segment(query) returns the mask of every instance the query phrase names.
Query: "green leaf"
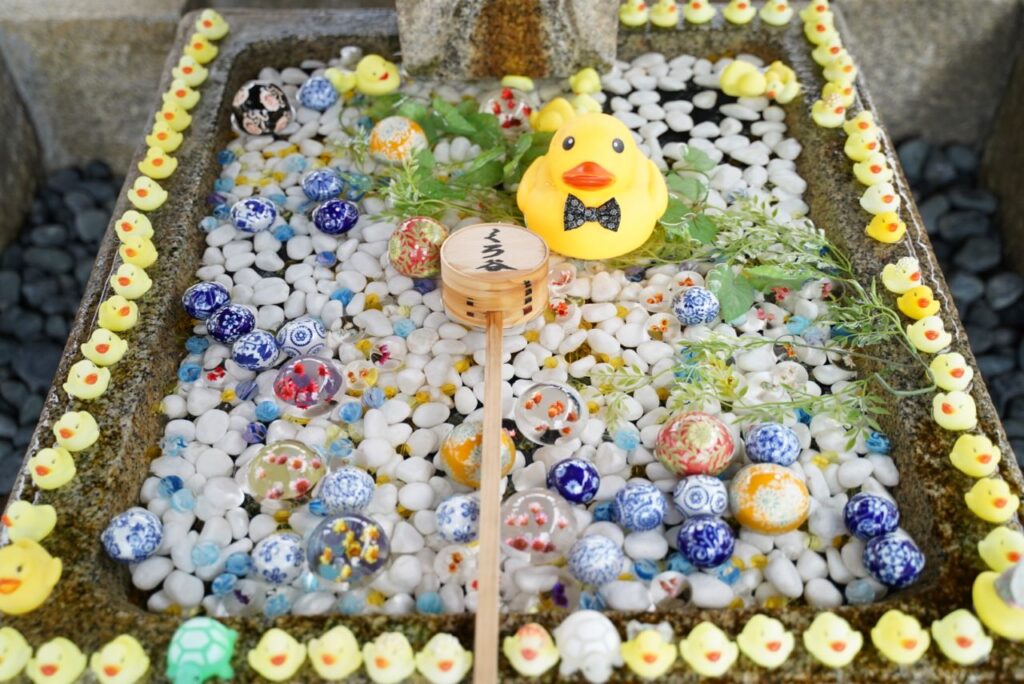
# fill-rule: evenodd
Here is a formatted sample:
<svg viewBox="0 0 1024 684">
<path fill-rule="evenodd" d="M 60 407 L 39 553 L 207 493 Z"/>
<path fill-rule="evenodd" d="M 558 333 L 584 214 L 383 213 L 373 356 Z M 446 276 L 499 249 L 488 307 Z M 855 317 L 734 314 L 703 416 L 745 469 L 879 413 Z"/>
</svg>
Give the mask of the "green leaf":
<svg viewBox="0 0 1024 684">
<path fill-rule="evenodd" d="M 508 150 L 504 167 L 504 182 L 509 185 L 520 181 L 523 175 L 533 161 L 545 153 L 549 145 L 553 132 L 533 132 L 520 135 Z"/>
<path fill-rule="evenodd" d="M 707 189 L 703 182 L 699 179 L 691 176 L 681 176 L 677 174 L 671 174 L 666 178 L 666 182 L 670 190 L 676 193 L 693 204 L 700 202 L 706 197 Z"/>
<path fill-rule="evenodd" d="M 432 99 L 432 105 L 434 116 L 437 117 L 440 123 L 441 130 L 456 135 L 460 135 L 468 137 L 474 134 L 476 130 L 472 124 L 452 105 L 439 98 Z"/>
<path fill-rule="evenodd" d="M 504 148 L 496 147 L 481 153 L 465 168 L 464 172 L 453 178 L 452 182 L 457 185 L 465 187 L 473 186 L 488 187 L 493 187 L 502 181 L 504 173 L 504 165 L 500 160 L 504 153 Z"/>
<path fill-rule="evenodd" d="M 751 283 L 744 278 L 736 275 L 728 265 L 720 264 L 712 269 L 706 276 L 706 286 L 718 298 L 721 308 L 722 319 L 727 322 L 734 320 L 745 314 L 754 303 L 756 292 Z"/>
<path fill-rule="evenodd" d="M 681 224 L 689 212 L 689 208 L 685 204 L 675 197 L 670 196 L 668 202 L 667 208 L 660 220 L 663 225 L 677 226 Z"/>
<path fill-rule="evenodd" d="M 763 264 L 744 268 L 743 275 L 757 290 L 766 291 L 773 287 L 783 287 L 793 289 L 801 287 L 806 281 L 815 277 L 814 272 L 798 265 L 788 266 L 769 264 Z"/>
<path fill-rule="evenodd" d="M 398 93 L 391 93 L 393 94 L 384 95 L 374 98 L 368 110 L 368 114 L 373 120 L 378 121 L 392 114 L 396 108 L 405 96 Z"/>
<path fill-rule="evenodd" d="M 693 217 L 688 223 L 688 229 L 690 236 L 702 244 L 707 245 L 713 242 L 718 233 L 718 226 L 705 214 L 701 213 Z"/>
<path fill-rule="evenodd" d="M 683 158 L 689 168 L 695 171 L 702 172 L 706 172 L 712 170 L 716 165 L 705 152 L 697 148 L 687 145 Z"/>
<path fill-rule="evenodd" d="M 474 135 L 469 136 L 470 140 L 485 149 L 493 147 L 504 147 L 504 142 L 499 122 L 496 116 L 490 113 L 474 111 L 465 116 L 466 118 L 475 129 Z"/>
</svg>

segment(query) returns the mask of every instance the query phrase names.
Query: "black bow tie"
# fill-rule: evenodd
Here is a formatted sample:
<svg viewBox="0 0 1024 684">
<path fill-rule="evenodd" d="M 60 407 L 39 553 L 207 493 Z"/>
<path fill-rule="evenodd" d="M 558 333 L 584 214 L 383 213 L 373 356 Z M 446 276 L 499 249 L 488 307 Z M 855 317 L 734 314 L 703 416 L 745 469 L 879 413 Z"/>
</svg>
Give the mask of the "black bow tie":
<svg viewBox="0 0 1024 684">
<path fill-rule="evenodd" d="M 597 222 L 604 228 L 613 232 L 617 231 L 621 220 L 621 212 L 618 202 L 613 198 L 598 207 L 586 207 L 581 200 L 572 194 L 568 194 L 564 207 L 563 218 L 563 226 L 565 231 L 573 230 L 588 222 Z"/>
</svg>

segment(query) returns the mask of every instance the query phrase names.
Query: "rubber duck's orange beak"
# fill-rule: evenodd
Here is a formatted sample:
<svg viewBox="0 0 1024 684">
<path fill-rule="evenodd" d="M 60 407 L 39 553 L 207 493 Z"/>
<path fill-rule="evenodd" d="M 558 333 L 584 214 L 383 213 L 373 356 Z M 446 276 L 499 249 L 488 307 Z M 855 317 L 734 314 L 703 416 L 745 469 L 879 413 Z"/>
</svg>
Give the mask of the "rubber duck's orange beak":
<svg viewBox="0 0 1024 684">
<path fill-rule="evenodd" d="M 1018 563 L 1021 559 L 1021 553 L 1014 551 L 1007 553 L 1007 559 L 1012 563 Z"/>
<path fill-rule="evenodd" d="M 562 174 L 562 179 L 568 186 L 583 190 L 591 190 L 604 188 L 614 182 L 615 176 L 599 164 L 587 161 L 576 166 Z"/>
<path fill-rule="evenodd" d="M 60 436 L 64 439 L 69 439 L 74 436 L 74 432 L 72 430 L 65 428 L 61 428 L 59 432 Z"/>
<path fill-rule="evenodd" d="M 447 672 L 453 667 L 454 663 L 452 660 L 444 660 L 438 662 L 438 668 L 443 672 Z"/>
<path fill-rule="evenodd" d="M 657 655 L 653 653 L 646 653 L 642 657 L 645 663 L 652 664 L 657 660 Z"/>
<path fill-rule="evenodd" d="M 521 655 L 525 660 L 530 661 L 537 657 L 538 653 L 536 650 L 527 648 L 523 648 L 525 649 L 521 649 Z"/>
<path fill-rule="evenodd" d="M 326 653 L 321 656 L 322 662 L 327 665 L 332 665 L 336 662 L 336 658 L 330 654 Z"/>
<path fill-rule="evenodd" d="M 977 461 L 982 464 L 988 464 L 991 460 L 991 454 L 982 454 L 977 456 Z"/>
<path fill-rule="evenodd" d="M 10 517 L 5 514 L 0 518 L 0 522 L 5 526 L 9 528 L 13 526 L 13 522 Z"/>
<path fill-rule="evenodd" d="M 963 636 L 957 636 L 956 641 L 957 645 L 962 648 L 967 648 L 973 645 L 973 640 L 967 637 Z"/>
<path fill-rule="evenodd" d="M 836 652 L 841 652 L 845 650 L 846 646 L 845 642 L 841 641 L 835 641 L 830 644 L 831 649 Z"/>
<path fill-rule="evenodd" d="M 58 666 L 54 664 L 48 664 L 40 666 L 40 671 L 43 675 L 48 677 L 54 675 L 58 670 Z"/>
<path fill-rule="evenodd" d="M 104 673 L 109 677 L 113 677 L 120 673 L 120 669 L 116 666 L 112 665 L 108 665 L 103 668 Z"/>
<path fill-rule="evenodd" d="M 379 669 L 387 669 L 390 664 L 388 660 L 385 657 L 377 656 L 374 661 L 375 666 Z"/>
<path fill-rule="evenodd" d="M 721 652 L 714 651 L 705 653 L 705 657 L 708 661 L 713 662 L 717 662 L 721 656 Z"/>
<path fill-rule="evenodd" d="M 22 582 L 20 580 L 12 578 L 2 578 L 0 581 L 0 593 L 5 595 L 10 594 L 17 590 L 20 586 Z"/>
<path fill-rule="evenodd" d="M 963 368 L 956 368 L 950 371 L 950 375 L 955 378 L 962 378 L 965 372 Z"/>
<path fill-rule="evenodd" d="M 270 660 L 271 664 L 278 666 L 283 665 L 287 658 L 286 654 L 279 654 L 271 657 Z"/>
<path fill-rule="evenodd" d="M 764 644 L 768 651 L 773 652 L 777 652 L 781 648 L 782 644 L 780 641 L 772 641 Z"/>
<path fill-rule="evenodd" d="M 916 647 L 918 642 L 914 639 L 906 639 L 901 642 L 901 644 L 905 650 L 911 650 Z"/>
<path fill-rule="evenodd" d="M 36 473 L 41 476 L 46 476 L 51 472 L 49 468 L 45 466 L 39 465 L 35 467 Z"/>
<path fill-rule="evenodd" d="M 380 81 L 383 81 L 388 80 L 389 76 L 388 72 L 386 71 L 382 73 L 382 74 L 379 78 Z"/>
<path fill-rule="evenodd" d="M 105 354 L 110 348 L 109 344 L 104 343 L 96 345 L 95 350 L 101 354 Z"/>
</svg>

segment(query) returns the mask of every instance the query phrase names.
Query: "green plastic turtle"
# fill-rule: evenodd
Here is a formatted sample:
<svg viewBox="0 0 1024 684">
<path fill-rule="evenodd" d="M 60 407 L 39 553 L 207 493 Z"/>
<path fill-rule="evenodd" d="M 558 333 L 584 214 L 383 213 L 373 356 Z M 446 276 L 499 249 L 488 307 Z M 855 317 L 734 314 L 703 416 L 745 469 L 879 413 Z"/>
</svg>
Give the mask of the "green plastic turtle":
<svg viewBox="0 0 1024 684">
<path fill-rule="evenodd" d="M 230 680 L 234 674 L 231 661 L 238 636 L 237 632 L 208 617 L 196 617 L 188 620 L 177 629 L 171 640 L 167 655 L 167 676 L 176 684 L 199 684 L 215 676 L 223 680 Z"/>
</svg>

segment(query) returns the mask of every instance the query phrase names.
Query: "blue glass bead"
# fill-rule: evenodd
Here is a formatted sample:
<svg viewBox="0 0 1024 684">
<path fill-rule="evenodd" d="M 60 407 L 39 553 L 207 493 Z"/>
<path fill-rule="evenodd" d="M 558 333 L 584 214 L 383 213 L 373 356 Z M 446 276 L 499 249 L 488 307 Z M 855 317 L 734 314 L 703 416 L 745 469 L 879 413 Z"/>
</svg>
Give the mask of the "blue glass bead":
<svg viewBox="0 0 1024 684">
<path fill-rule="evenodd" d="M 253 398 L 258 390 L 258 386 L 254 380 L 246 380 L 236 384 L 235 391 L 237 397 L 243 401 L 247 401 Z"/>
<path fill-rule="evenodd" d="M 811 321 L 805 317 L 796 315 L 790 317 L 786 323 L 786 328 L 788 332 L 794 335 L 800 335 L 810 326 Z"/>
<path fill-rule="evenodd" d="M 801 408 L 798 408 L 794 411 L 798 421 L 799 422 L 805 425 L 810 425 L 812 418 L 811 414 Z"/>
<path fill-rule="evenodd" d="M 163 526 L 160 518 L 146 509 L 136 506 L 113 517 L 101 535 L 101 542 L 106 552 L 113 560 L 123 563 L 135 563 L 140 562 L 151 556 L 160 545 L 163 539 Z M 28 571 L 32 572 L 30 565 Z"/>
<path fill-rule="evenodd" d="M 717 298 L 711 291 L 699 286 L 694 286 L 681 291 L 673 298 L 672 307 L 673 311 L 682 324 L 687 326 L 691 325 L 710 324 L 718 317 L 720 310 L 720 305 Z"/>
<path fill-rule="evenodd" d="M 900 516 L 898 508 L 892 501 L 877 495 L 861 492 L 851 497 L 844 507 L 844 522 L 849 532 L 858 538 L 866 541 L 875 537 L 893 532 L 899 527 Z"/>
<path fill-rule="evenodd" d="M 891 443 L 888 437 L 884 434 L 876 431 L 872 431 L 866 441 L 866 446 L 870 452 L 885 455 L 889 455 L 891 448 Z"/>
<path fill-rule="evenodd" d="M 287 595 L 283 593 L 275 593 L 267 599 L 264 605 L 264 615 L 269 618 L 277 617 L 286 614 L 290 608 L 290 604 Z"/>
<path fill-rule="evenodd" d="M 630 282 L 640 282 L 644 279 L 646 271 L 646 267 L 642 266 L 632 266 L 625 269 L 625 277 Z"/>
<path fill-rule="evenodd" d="M 178 370 L 178 377 L 181 382 L 186 383 L 191 383 L 196 381 L 200 377 L 201 371 L 201 367 L 197 364 L 186 363 L 181 365 Z"/>
<path fill-rule="evenodd" d="M 733 562 L 728 561 L 712 569 L 711 572 L 714 576 L 723 582 L 731 586 L 735 584 L 739 580 L 741 573 L 738 567 Z"/>
<path fill-rule="evenodd" d="M 263 330 L 254 330 L 239 337 L 232 346 L 232 360 L 239 366 L 248 370 L 259 372 L 272 367 L 280 357 L 280 350 L 276 339 L 273 334 Z"/>
<path fill-rule="evenodd" d="M 224 286 L 213 282 L 200 282 L 188 288 L 183 295 L 181 300 L 183 308 L 190 317 L 200 320 L 206 320 L 215 312 L 229 303 L 230 299 L 230 294 Z"/>
<path fill-rule="evenodd" d="M 214 181 L 214 190 L 219 193 L 225 193 L 231 191 L 235 186 L 234 180 L 229 177 L 221 177 Z"/>
<path fill-rule="evenodd" d="M 367 408 L 372 409 L 378 409 L 385 403 L 386 397 L 383 390 L 378 387 L 371 387 L 364 391 L 362 397 L 362 401 Z"/>
<path fill-rule="evenodd" d="M 356 123 L 357 127 L 361 129 L 364 132 L 369 132 L 373 129 L 374 123 L 372 118 L 366 115 L 359 117 Z"/>
<path fill-rule="evenodd" d="M 599 587 L 617 579 L 622 569 L 624 559 L 624 555 L 618 544 L 603 535 L 593 534 L 579 538 L 571 548 L 568 555 L 568 567 L 570 572 L 578 581 Z"/>
<path fill-rule="evenodd" d="M 321 480 L 318 497 L 328 512 L 332 514 L 340 514 L 359 513 L 368 507 L 373 497 L 376 485 L 373 477 L 362 469 L 352 466 L 344 466 L 325 475 Z"/>
<path fill-rule="evenodd" d="M 730 526 L 722 519 L 710 516 L 696 516 L 685 521 L 677 533 L 677 546 L 681 554 L 696 567 L 706 569 L 713 568 L 722 564 L 731 557 L 735 544 L 734 534 Z"/>
<path fill-rule="evenodd" d="M 326 234 L 333 235 L 340 235 L 346 233 L 354 227 L 359 218 L 359 214 L 355 204 L 346 200 L 330 199 L 323 203 L 313 211 L 312 218 L 317 229 Z"/>
<path fill-rule="evenodd" d="M 278 406 L 275 402 L 267 400 L 259 403 L 256 408 L 255 415 L 260 422 L 267 423 L 277 419 L 280 415 L 280 410 Z"/>
<path fill-rule="evenodd" d="M 174 493 L 171 497 L 171 505 L 177 512 L 191 511 L 195 506 L 195 497 L 191 490 L 186 488 L 182 488 Z"/>
<path fill-rule="evenodd" d="M 333 267 L 338 261 L 335 253 L 331 251 L 321 251 L 316 256 L 316 265 L 324 267 Z"/>
<path fill-rule="evenodd" d="M 479 505 L 475 497 L 468 495 L 457 494 L 447 498 L 440 503 L 436 510 L 436 528 L 439 535 L 443 540 L 451 543 L 466 544 L 474 541 L 478 538 L 479 518 Z"/>
<path fill-rule="evenodd" d="M 216 216 L 210 215 L 200 220 L 199 227 L 204 233 L 209 233 L 219 227 L 220 223 Z"/>
<path fill-rule="evenodd" d="M 300 576 L 299 583 L 304 592 L 310 593 L 319 591 L 323 588 L 321 582 L 320 578 L 313 573 L 307 570 Z"/>
<path fill-rule="evenodd" d="M 352 423 L 358 420 L 362 417 L 362 408 L 359 402 L 355 401 L 348 401 L 340 406 L 338 410 L 338 418 L 343 422 L 348 423 Z"/>
<path fill-rule="evenodd" d="M 295 235 L 294 229 L 289 224 L 284 224 L 274 229 L 272 233 L 273 237 L 280 242 L 286 242 Z"/>
<path fill-rule="evenodd" d="M 414 280 L 413 289 L 419 293 L 424 295 L 435 290 L 437 286 L 436 280 L 432 278 L 416 278 Z"/>
<path fill-rule="evenodd" d="M 336 290 L 330 295 L 330 299 L 341 302 L 345 307 L 351 302 L 354 297 L 355 293 L 351 290 L 347 288 L 343 288 Z"/>
<path fill-rule="evenodd" d="M 365 174 L 357 172 L 349 172 L 343 175 L 343 179 L 345 183 L 345 189 L 343 193 L 345 199 L 355 202 L 359 202 L 373 186 L 374 181 L 371 177 Z"/>
<path fill-rule="evenodd" d="M 366 604 L 365 599 L 358 594 L 350 592 L 342 596 L 339 603 L 339 610 L 346 615 L 359 615 L 365 610 Z"/>
<path fill-rule="evenodd" d="M 212 192 L 207 195 L 207 203 L 213 206 L 222 206 L 225 202 L 225 197 L 217 192 Z"/>
<path fill-rule="evenodd" d="M 893 589 L 901 589 L 915 582 L 920 575 L 925 565 L 925 557 L 914 541 L 905 535 L 898 533 L 891 533 L 872 538 L 865 546 L 863 558 L 864 566 L 877 581 Z"/>
<path fill-rule="evenodd" d="M 203 542 L 195 545 L 192 550 L 191 555 L 192 561 L 196 567 L 203 567 L 214 564 L 218 559 L 220 551 L 216 543 L 208 542 Z"/>
<path fill-rule="evenodd" d="M 582 610 L 587 610 L 602 611 L 608 606 L 599 592 L 593 592 L 585 591 L 580 593 L 579 602 L 579 608 Z"/>
<path fill-rule="evenodd" d="M 327 455 L 333 460 L 344 459 L 351 455 L 354 449 L 353 443 L 348 438 L 339 438 L 330 442 L 327 446 Z"/>
<path fill-rule="evenodd" d="M 852 605 L 864 605 L 874 602 L 875 598 L 875 589 L 867 579 L 861 578 L 853 581 L 848 584 L 845 589 L 845 595 L 848 603 Z"/>
<path fill-rule="evenodd" d="M 203 337 L 197 336 L 191 336 L 186 341 L 185 346 L 187 351 L 192 354 L 203 354 L 209 346 L 209 340 Z"/>
<path fill-rule="evenodd" d="M 267 432 L 266 426 L 260 422 L 252 422 L 247 424 L 243 432 L 243 439 L 248 444 L 256 444 L 263 443 L 266 438 Z"/>
<path fill-rule="evenodd" d="M 559 462 L 552 467 L 547 476 L 547 486 L 557 491 L 567 500 L 574 503 L 588 504 L 595 496 L 600 486 L 600 476 L 596 467 L 588 461 L 575 458 L 568 458 Z"/>
<path fill-rule="evenodd" d="M 339 196 L 344 188 L 344 182 L 338 172 L 330 168 L 322 168 L 311 171 L 303 177 L 301 184 L 305 196 L 312 201 L 322 202 Z"/>
<path fill-rule="evenodd" d="M 828 332 L 818 327 L 809 327 L 802 333 L 801 337 L 804 339 L 805 343 L 811 346 L 822 346 L 828 341 Z"/>
<path fill-rule="evenodd" d="M 162 455 L 174 457 L 180 456 L 181 454 L 187 446 L 187 441 L 181 436 L 165 437 L 161 442 Z"/>
<path fill-rule="evenodd" d="M 668 570 L 681 573 L 687 575 L 692 574 L 697 571 L 697 567 L 693 564 L 680 553 L 672 553 L 668 559 Z"/>
<path fill-rule="evenodd" d="M 440 614 L 443 610 L 443 602 L 438 592 L 425 592 L 417 597 L 416 602 L 417 612 L 425 614 Z"/>
<path fill-rule="evenodd" d="M 219 151 L 217 155 L 217 161 L 220 165 L 225 166 L 235 161 L 236 157 L 232 151 L 228 149 L 224 149 Z"/>
<path fill-rule="evenodd" d="M 226 220 L 230 218 L 230 208 L 225 204 L 219 204 L 214 207 L 213 212 L 213 216 L 217 219 L 221 221 Z"/>
<path fill-rule="evenodd" d="M 647 559 L 641 559 L 634 562 L 633 567 L 633 572 L 636 577 L 643 581 L 649 581 L 659 573 L 659 569 L 657 565 L 654 561 Z"/>
<path fill-rule="evenodd" d="M 160 479 L 158 486 L 158 495 L 162 498 L 169 498 L 177 491 L 181 489 L 184 485 L 182 478 L 174 475 L 169 475 Z"/>
<path fill-rule="evenodd" d="M 745 442 L 746 452 L 751 461 L 758 463 L 770 463 L 782 466 L 788 466 L 797 460 L 800 454 L 800 445 L 798 436 L 793 430 L 784 425 L 777 423 L 762 423 L 757 425 L 748 432 Z"/>
<path fill-rule="evenodd" d="M 394 334 L 404 339 L 408 337 L 412 332 L 416 330 L 416 325 L 409 319 L 405 318 L 401 318 L 394 321 L 393 324 Z"/>
<path fill-rule="evenodd" d="M 678 482 L 673 491 L 673 503 L 676 509 L 686 518 L 702 515 L 719 516 L 725 514 L 728 504 L 728 494 L 725 484 L 715 476 L 698 474 L 686 477 Z"/>
<path fill-rule="evenodd" d="M 615 501 L 604 501 L 594 506 L 592 512 L 595 521 L 605 521 L 616 522 L 617 520 L 616 516 Z"/>
<path fill-rule="evenodd" d="M 216 340 L 224 344 L 231 344 L 241 337 L 255 328 L 256 320 L 255 314 L 246 307 L 234 304 L 227 304 L 213 313 L 206 321 L 208 333 Z"/>
<path fill-rule="evenodd" d="M 322 500 L 318 499 L 312 499 L 308 505 L 309 511 L 311 514 L 323 517 L 328 514 L 328 510 Z"/>
<path fill-rule="evenodd" d="M 236 575 L 226 572 L 215 577 L 212 583 L 212 590 L 215 595 L 222 596 L 231 592 L 237 583 L 238 579 Z"/>
<path fill-rule="evenodd" d="M 286 157 L 283 162 L 283 169 L 285 173 L 301 173 L 307 169 L 309 162 L 302 154 L 295 153 Z M 283 205 L 284 201 L 279 201 L 275 198 L 276 203 Z"/>
<path fill-rule="evenodd" d="M 249 555 L 245 553 L 237 552 L 228 556 L 225 562 L 225 569 L 226 571 L 239 577 L 243 577 L 247 575 L 251 569 L 252 565 L 252 561 Z"/>
<path fill-rule="evenodd" d="M 614 498 L 617 520 L 622 526 L 632 531 L 645 531 L 653 529 L 662 524 L 667 508 L 665 498 L 659 490 L 652 484 L 648 482 L 631 482 L 621 489 Z"/>
<path fill-rule="evenodd" d="M 617 429 L 613 437 L 613 441 L 615 445 L 627 452 L 632 451 L 638 447 L 640 443 L 640 433 L 634 426 L 628 426 Z"/>
<path fill-rule="evenodd" d="M 267 230 L 272 226 L 277 217 L 277 208 L 273 201 L 265 197 L 253 196 L 238 201 L 231 208 L 230 214 L 232 223 L 238 230 L 248 233 L 255 233 Z"/>
</svg>

